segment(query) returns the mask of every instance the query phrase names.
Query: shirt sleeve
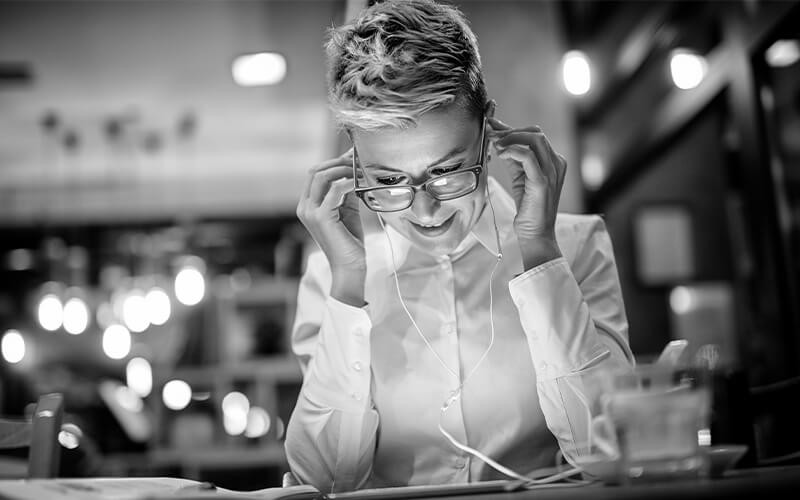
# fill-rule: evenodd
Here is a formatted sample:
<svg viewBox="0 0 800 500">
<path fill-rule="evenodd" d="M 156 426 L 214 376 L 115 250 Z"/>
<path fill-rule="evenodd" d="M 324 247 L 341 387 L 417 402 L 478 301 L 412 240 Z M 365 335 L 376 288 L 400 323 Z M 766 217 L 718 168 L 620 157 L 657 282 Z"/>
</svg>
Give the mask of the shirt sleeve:
<svg viewBox="0 0 800 500">
<path fill-rule="evenodd" d="M 628 342 L 628 326 L 611 241 L 601 217 L 593 216 L 576 231 L 578 239 L 574 261 L 571 266 L 563 256 L 526 272 L 509 282 L 510 292 L 519 312 L 521 324 L 526 335 L 537 378 L 537 389 L 542 409 L 549 429 L 557 439 L 566 458 L 574 464 L 593 452 L 592 424 L 599 411 L 599 402 L 605 375 L 612 371 L 629 369 L 635 361 Z"/>
<path fill-rule="evenodd" d="M 358 308 L 339 302 L 329 296 L 330 272 L 324 257 L 320 252 L 311 256 L 299 286 L 297 308 L 292 334 L 292 349 L 299 359 L 304 376 L 301 390 L 287 429 L 285 445 L 287 459 L 292 473 L 301 483 L 313 485 L 322 492 L 355 490 L 365 484 L 371 473 L 378 423 L 378 415 L 372 404 L 370 393 L 371 382 L 370 341 L 371 321 L 365 308 Z"/>
</svg>

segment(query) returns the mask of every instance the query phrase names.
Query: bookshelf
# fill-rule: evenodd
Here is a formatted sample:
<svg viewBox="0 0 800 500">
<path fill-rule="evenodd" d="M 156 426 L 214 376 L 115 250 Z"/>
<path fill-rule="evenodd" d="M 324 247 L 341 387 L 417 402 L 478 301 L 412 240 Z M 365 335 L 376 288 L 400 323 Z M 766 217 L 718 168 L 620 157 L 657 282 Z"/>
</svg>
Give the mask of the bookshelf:
<svg viewBox="0 0 800 500">
<path fill-rule="evenodd" d="M 204 362 L 195 365 L 153 368 L 153 393 L 148 402 L 156 425 L 146 457 L 149 473 L 167 472 L 198 480 L 209 480 L 215 472 L 249 469 L 271 469 L 264 477 L 278 477 L 288 469 L 283 446 L 285 427 L 294 407 L 302 380 L 301 369 L 290 348 L 290 329 L 294 315 L 298 278 L 265 276 L 254 279 L 246 286 L 233 287 L 230 280 L 221 280 L 214 283 L 203 317 Z M 162 400 L 161 394 L 166 384 L 174 380 L 182 381 L 191 388 L 191 398 L 187 406 L 177 409 L 169 409 Z M 238 408 L 226 409 L 226 400 L 232 393 L 238 397 Z"/>
</svg>

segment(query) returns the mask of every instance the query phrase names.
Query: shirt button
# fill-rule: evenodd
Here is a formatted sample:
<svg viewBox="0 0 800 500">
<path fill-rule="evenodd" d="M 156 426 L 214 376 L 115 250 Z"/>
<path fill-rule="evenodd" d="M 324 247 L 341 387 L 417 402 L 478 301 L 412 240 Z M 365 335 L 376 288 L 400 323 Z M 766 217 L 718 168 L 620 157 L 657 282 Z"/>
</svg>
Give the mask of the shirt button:
<svg viewBox="0 0 800 500">
<path fill-rule="evenodd" d="M 363 337 L 364 335 L 364 330 L 360 328 L 358 328 L 354 331 L 354 335 L 359 338 Z"/>
<path fill-rule="evenodd" d="M 354 392 L 350 394 L 352 398 L 357 401 L 361 401 L 362 397 L 361 398 L 361 394 Z"/>
<path fill-rule="evenodd" d="M 356 371 L 361 371 L 362 367 L 362 364 L 358 361 L 357 361 L 352 364 L 352 368 Z"/>
<path fill-rule="evenodd" d="M 462 458 L 460 458 L 454 463 L 455 468 L 460 469 L 462 469 L 466 467 L 466 460 Z"/>
</svg>

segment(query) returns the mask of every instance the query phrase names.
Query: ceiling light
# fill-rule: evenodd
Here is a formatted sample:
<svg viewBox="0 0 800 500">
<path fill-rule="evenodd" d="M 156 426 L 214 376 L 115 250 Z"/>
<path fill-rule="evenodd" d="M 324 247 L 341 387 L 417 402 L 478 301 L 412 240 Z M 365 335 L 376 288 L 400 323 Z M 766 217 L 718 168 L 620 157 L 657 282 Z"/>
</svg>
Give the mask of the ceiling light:
<svg viewBox="0 0 800 500">
<path fill-rule="evenodd" d="M 162 392 L 162 399 L 166 407 L 173 410 L 181 410 L 187 407 L 191 399 L 192 392 L 190 385 L 184 381 L 175 379 L 168 382 L 164 385 Z"/>
<path fill-rule="evenodd" d="M 244 55 L 237 57 L 232 64 L 232 71 L 233 77 L 236 83 L 241 86 L 260 86 L 273 85 L 282 81 L 286 75 L 287 67 L 286 60 L 282 54 L 271 52 L 260 53 Z"/>
<path fill-rule="evenodd" d="M 777 40 L 765 51 L 765 58 L 768 65 L 775 68 L 792 66 L 800 59 L 800 42 L 797 40 Z"/>
<path fill-rule="evenodd" d="M 87 328 L 89 321 L 89 310 L 85 301 L 79 297 L 71 297 L 65 304 L 63 310 L 63 325 L 65 330 L 69 333 L 75 335 L 83 333 Z"/>
<path fill-rule="evenodd" d="M 0 350 L 2 351 L 2 355 L 6 362 L 14 364 L 20 362 L 25 357 L 26 348 L 24 339 L 20 332 L 12 329 L 7 331 L 3 336 L 0 342 Z"/>
<path fill-rule="evenodd" d="M 151 393 L 153 384 L 152 369 L 151 365 L 147 359 L 140 357 L 135 357 L 130 360 L 126 367 L 126 382 L 127 386 L 142 398 L 146 397 Z"/>
<path fill-rule="evenodd" d="M 562 71 L 564 86 L 569 93 L 576 96 L 582 96 L 589 92 L 591 85 L 591 70 L 587 56 L 582 51 L 568 51 L 563 57 L 562 66 Z"/>
<path fill-rule="evenodd" d="M 674 51 L 670 60 L 670 71 L 673 82 L 675 86 L 682 90 L 689 90 L 695 88 L 701 83 L 705 76 L 707 71 L 707 63 L 704 57 L 683 49 Z"/>
<path fill-rule="evenodd" d="M 104 352 L 109 358 L 117 360 L 125 358 L 130 353 L 131 345 L 131 335 L 129 330 L 123 326 L 118 324 L 113 324 L 104 331 L 102 339 L 102 347 Z"/>
<path fill-rule="evenodd" d="M 202 299 L 205 293 L 205 281 L 203 275 L 200 270 L 192 266 L 188 266 L 183 268 L 177 273 L 174 285 L 176 298 L 184 305 L 191 306 L 198 304 Z"/>
<path fill-rule="evenodd" d="M 48 293 L 43 296 L 40 301 L 37 310 L 38 323 L 46 330 L 51 331 L 55 331 L 61 327 L 63 320 L 63 306 L 61 300 L 56 294 Z"/>
</svg>

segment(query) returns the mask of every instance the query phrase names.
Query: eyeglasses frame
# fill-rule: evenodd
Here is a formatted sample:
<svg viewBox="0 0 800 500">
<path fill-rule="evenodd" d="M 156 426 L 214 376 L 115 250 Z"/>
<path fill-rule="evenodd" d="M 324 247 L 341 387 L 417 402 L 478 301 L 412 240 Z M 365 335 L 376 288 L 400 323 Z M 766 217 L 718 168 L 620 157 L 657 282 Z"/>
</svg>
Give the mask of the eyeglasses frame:
<svg viewBox="0 0 800 500">
<path fill-rule="evenodd" d="M 384 186 L 358 187 L 357 166 L 357 154 L 354 141 L 353 141 L 353 153 L 352 162 L 354 186 L 354 192 L 362 201 L 366 207 L 373 211 L 384 213 L 396 212 L 408 209 L 413 203 L 416 197 L 417 191 L 423 190 L 427 192 L 430 196 L 439 201 L 448 201 L 466 196 L 474 192 L 478 187 L 481 174 L 485 168 L 485 147 L 486 117 L 484 116 L 482 120 L 481 136 L 478 163 L 470 167 L 462 168 L 431 178 L 424 182 L 419 184 L 406 184 L 394 186 Z M 477 179 L 474 188 L 467 192 L 450 198 L 441 198 L 428 191 L 427 186 L 432 183 L 443 178 L 470 171 L 473 172 Z M 376 210 L 369 206 L 365 199 L 366 193 L 377 190 L 390 189 L 393 188 L 412 189 L 412 196 L 408 205 L 402 208 L 393 210 Z"/>
</svg>

